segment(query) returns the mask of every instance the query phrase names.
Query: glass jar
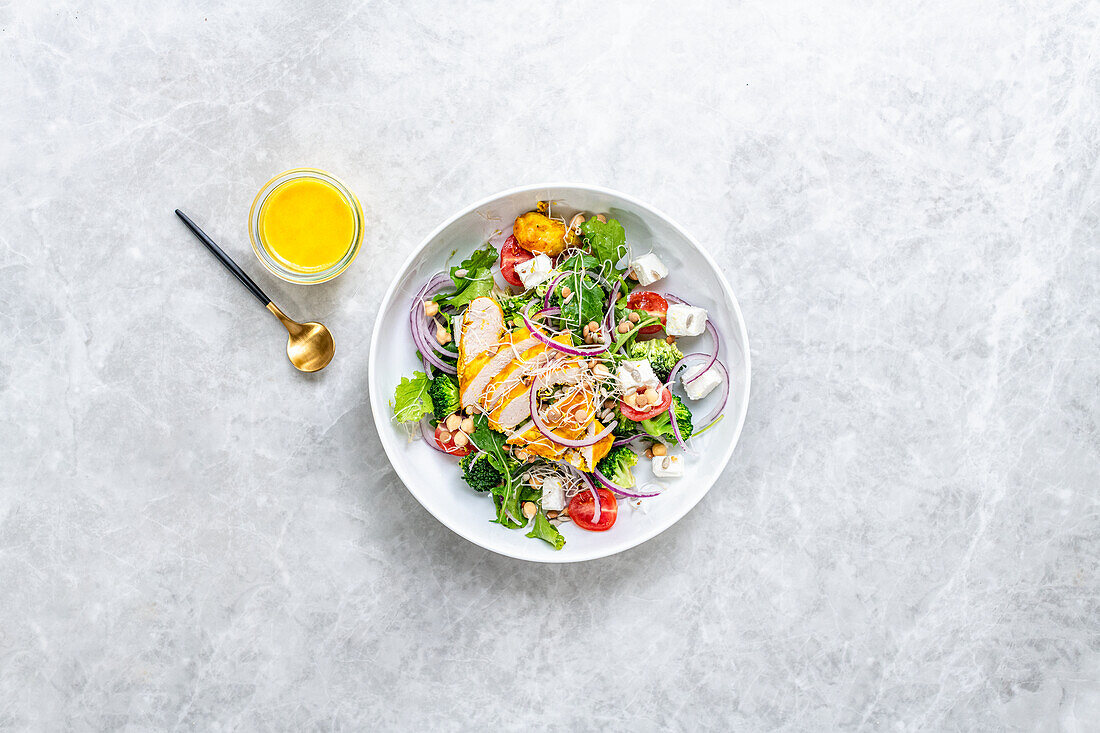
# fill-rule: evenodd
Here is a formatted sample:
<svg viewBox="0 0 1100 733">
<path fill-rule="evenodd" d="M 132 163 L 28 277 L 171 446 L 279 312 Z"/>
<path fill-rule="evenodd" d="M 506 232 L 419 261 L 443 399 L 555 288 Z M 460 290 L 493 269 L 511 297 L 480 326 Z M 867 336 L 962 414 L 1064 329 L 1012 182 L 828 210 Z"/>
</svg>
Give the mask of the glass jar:
<svg viewBox="0 0 1100 733">
<path fill-rule="evenodd" d="M 249 229 L 251 244 L 258 258 L 271 273 L 286 281 L 299 284 L 318 284 L 332 279 L 347 269 L 360 250 L 364 231 L 364 215 L 358 199 L 340 180 L 325 171 L 309 168 L 297 168 L 278 174 L 265 184 L 254 199 L 249 216 Z"/>
</svg>

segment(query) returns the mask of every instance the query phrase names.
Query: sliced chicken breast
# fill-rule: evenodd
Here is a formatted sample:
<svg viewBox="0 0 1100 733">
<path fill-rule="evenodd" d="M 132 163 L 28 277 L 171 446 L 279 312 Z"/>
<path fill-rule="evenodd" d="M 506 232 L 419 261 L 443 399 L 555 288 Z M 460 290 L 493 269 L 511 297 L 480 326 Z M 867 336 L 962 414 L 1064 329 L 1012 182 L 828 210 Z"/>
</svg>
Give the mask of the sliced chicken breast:
<svg viewBox="0 0 1100 733">
<path fill-rule="evenodd" d="M 490 297 L 480 297 L 471 302 L 463 318 L 461 339 L 459 342 L 460 364 L 468 364 L 480 354 L 495 346 L 504 332 L 503 314 L 499 305 Z"/>
<path fill-rule="evenodd" d="M 461 383 L 461 398 L 463 407 L 479 404 L 487 386 L 495 378 L 516 361 L 516 357 L 525 355 L 527 351 L 542 345 L 535 338 L 529 338 L 513 345 L 508 343 L 501 344 L 498 351 L 487 360 L 479 370 L 469 369 L 470 377 Z"/>
</svg>

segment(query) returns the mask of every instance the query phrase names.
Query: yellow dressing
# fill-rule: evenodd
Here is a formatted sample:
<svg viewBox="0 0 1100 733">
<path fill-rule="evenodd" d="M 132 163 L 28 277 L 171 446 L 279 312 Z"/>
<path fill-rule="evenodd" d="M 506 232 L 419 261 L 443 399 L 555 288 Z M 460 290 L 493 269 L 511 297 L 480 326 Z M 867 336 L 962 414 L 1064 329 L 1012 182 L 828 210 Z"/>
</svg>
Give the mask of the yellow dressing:
<svg viewBox="0 0 1100 733">
<path fill-rule="evenodd" d="M 274 259 L 288 269 L 303 273 L 320 272 L 332 267 L 341 260 L 352 246 L 355 238 L 355 215 L 347 200 L 335 187 L 326 182 L 305 178 L 298 178 L 282 184 L 267 197 L 260 212 L 259 225 L 263 245 Z"/>
</svg>

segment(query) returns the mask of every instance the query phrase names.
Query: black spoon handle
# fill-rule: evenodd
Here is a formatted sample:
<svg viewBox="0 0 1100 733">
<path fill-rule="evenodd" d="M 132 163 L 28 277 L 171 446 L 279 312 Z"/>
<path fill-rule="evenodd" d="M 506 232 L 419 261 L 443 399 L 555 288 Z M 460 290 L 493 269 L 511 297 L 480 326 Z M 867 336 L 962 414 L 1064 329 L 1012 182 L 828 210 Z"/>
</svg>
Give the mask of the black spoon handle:
<svg viewBox="0 0 1100 733">
<path fill-rule="evenodd" d="M 240 268 L 234 260 L 223 251 L 214 241 L 185 214 L 177 208 L 175 213 L 195 235 L 244 286 L 266 307 L 272 301 L 253 280 Z"/>
</svg>

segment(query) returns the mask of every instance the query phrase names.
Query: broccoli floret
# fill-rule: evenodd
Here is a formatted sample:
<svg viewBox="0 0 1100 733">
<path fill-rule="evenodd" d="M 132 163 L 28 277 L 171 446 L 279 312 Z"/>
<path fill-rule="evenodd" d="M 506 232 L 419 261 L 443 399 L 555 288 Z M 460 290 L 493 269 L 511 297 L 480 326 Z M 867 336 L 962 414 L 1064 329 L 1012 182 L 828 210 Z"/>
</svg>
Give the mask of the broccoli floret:
<svg viewBox="0 0 1100 733">
<path fill-rule="evenodd" d="M 631 359 L 647 359 L 657 377 L 663 382 L 667 382 L 673 368 L 684 356 L 678 347 L 661 339 L 653 339 L 648 341 L 636 342 L 630 346 L 629 352 Z"/>
<path fill-rule="evenodd" d="M 635 486 L 635 479 L 630 468 L 638 463 L 637 454 L 625 446 L 614 447 L 595 467 L 606 479 L 622 488 L 629 488 Z"/>
<path fill-rule="evenodd" d="M 467 455 L 460 460 L 460 467 L 463 472 L 463 477 L 470 486 L 477 491 L 482 492 L 492 491 L 504 482 L 504 476 L 488 461 L 488 453 L 474 452 Z"/>
<path fill-rule="evenodd" d="M 675 435 L 672 428 L 668 411 L 664 411 L 654 418 L 643 420 L 639 424 L 645 432 L 652 436 L 666 440 L 675 440 Z M 692 417 L 690 412 L 678 396 L 672 395 L 673 409 L 682 439 L 687 440 L 693 432 Z"/>
<path fill-rule="evenodd" d="M 428 392 L 432 401 L 435 420 L 442 422 L 450 415 L 458 411 L 460 404 L 459 388 L 456 380 L 451 376 L 444 374 L 440 374 L 432 380 Z"/>
</svg>

